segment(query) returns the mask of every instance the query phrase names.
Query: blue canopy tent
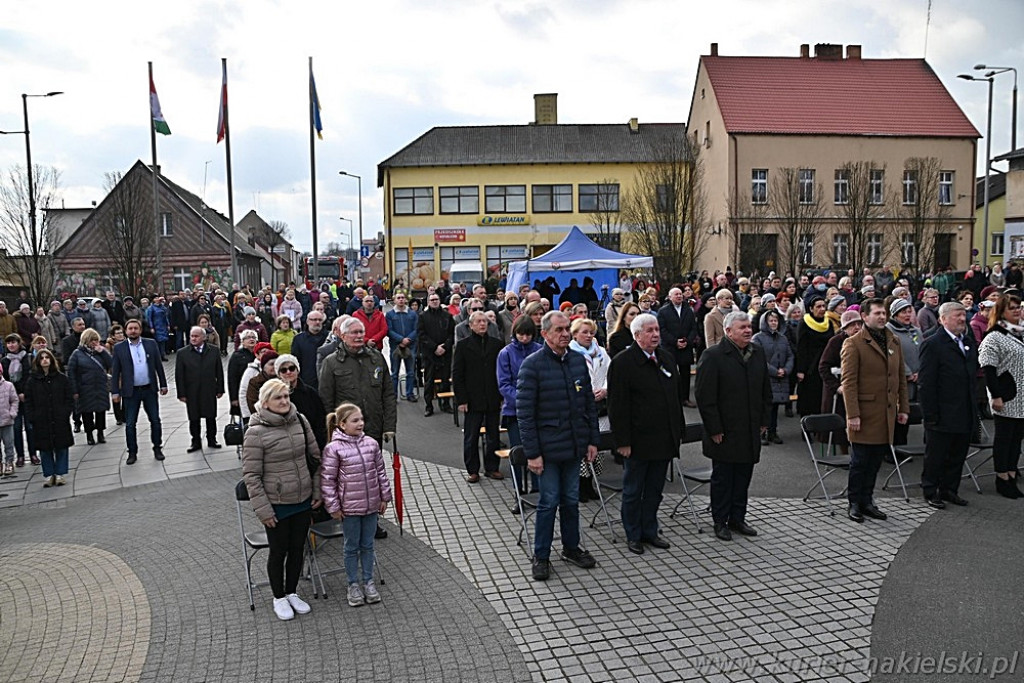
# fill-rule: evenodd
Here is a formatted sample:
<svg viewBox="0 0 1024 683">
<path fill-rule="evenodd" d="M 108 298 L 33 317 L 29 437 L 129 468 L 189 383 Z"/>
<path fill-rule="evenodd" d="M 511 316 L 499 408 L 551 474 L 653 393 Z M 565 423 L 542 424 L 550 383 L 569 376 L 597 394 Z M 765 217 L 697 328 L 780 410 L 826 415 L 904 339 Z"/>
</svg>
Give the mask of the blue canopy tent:
<svg viewBox="0 0 1024 683">
<path fill-rule="evenodd" d="M 599 246 L 577 227 L 573 227 L 560 243 L 547 252 L 530 260 L 510 263 L 508 269 L 506 291 L 517 291 L 521 284 L 533 284 L 533 280 L 543 280 L 552 276 L 563 291 L 573 278 L 582 287 L 585 276 L 594 279 L 594 288 L 600 298 L 603 284 L 610 289 L 618 286 L 618 273 L 623 269 L 653 268 L 653 257 L 621 253 Z"/>
</svg>

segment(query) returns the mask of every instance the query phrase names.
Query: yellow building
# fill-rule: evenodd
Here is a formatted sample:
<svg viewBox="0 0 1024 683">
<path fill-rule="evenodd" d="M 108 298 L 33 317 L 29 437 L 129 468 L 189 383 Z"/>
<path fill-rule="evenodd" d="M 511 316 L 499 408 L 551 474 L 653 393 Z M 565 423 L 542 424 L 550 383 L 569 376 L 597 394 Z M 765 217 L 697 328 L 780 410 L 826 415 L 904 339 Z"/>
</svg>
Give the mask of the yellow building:
<svg viewBox="0 0 1024 683">
<path fill-rule="evenodd" d="M 619 226 L 620 201 L 632 189 L 638 167 L 653 162 L 659 149 L 686 134 L 684 124 L 639 124 L 635 118 L 624 124 L 557 124 L 557 95 L 535 95 L 536 121 L 529 125 L 435 127 L 378 165 L 378 187 L 383 187 L 387 272 L 417 291 L 448 275 L 452 267 L 471 272 L 475 264 L 484 276 L 501 272 L 506 263 L 538 256 L 557 244 L 574 225 L 594 236 L 596 220 Z M 619 248 L 617 234 L 601 243 L 611 248 Z"/>
<path fill-rule="evenodd" d="M 989 202 L 988 251 L 983 254 L 985 235 L 984 177 L 977 179 L 975 219 L 976 223 L 972 255 L 972 262 L 989 265 L 1013 258 L 1021 259 L 1021 255 L 1014 256 L 1013 252 L 1008 250 L 1009 246 L 1006 239 L 1007 188 L 1007 174 L 1000 172 L 993 172 L 989 178 Z M 1014 243 L 1024 248 L 1019 239 Z"/>
</svg>

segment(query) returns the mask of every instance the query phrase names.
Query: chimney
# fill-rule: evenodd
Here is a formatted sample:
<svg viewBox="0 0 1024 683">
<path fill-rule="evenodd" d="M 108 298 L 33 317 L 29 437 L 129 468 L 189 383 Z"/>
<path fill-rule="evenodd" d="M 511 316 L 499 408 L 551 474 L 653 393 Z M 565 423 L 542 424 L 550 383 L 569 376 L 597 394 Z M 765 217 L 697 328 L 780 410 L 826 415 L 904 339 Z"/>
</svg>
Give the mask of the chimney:
<svg viewBox="0 0 1024 683">
<path fill-rule="evenodd" d="M 634 117 L 629 119 L 628 125 L 631 133 L 638 133 L 639 125 L 638 118 Z"/>
<path fill-rule="evenodd" d="M 805 59 L 809 58 L 810 54 L 809 49 L 810 48 L 809 44 L 800 44 L 800 57 Z"/>
<path fill-rule="evenodd" d="M 846 51 L 846 58 L 849 60 L 861 60 L 862 46 L 860 45 L 854 45 L 852 44 L 847 46 Z"/>
<path fill-rule="evenodd" d="M 535 118 L 534 125 L 557 125 L 557 93 L 550 93 L 548 94 L 534 94 L 535 106 Z"/>
<path fill-rule="evenodd" d="M 710 56 L 717 57 L 718 55 L 718 44 L 717 42 L 713 42 L 710 46 Z"/>
<path fill-rule="evenodd" d="M 843 56 L 843 46 L 838 44 L 819 43 L 815 45 L 815 58 L 823 60 L 841 60 Z"/>
</svg>

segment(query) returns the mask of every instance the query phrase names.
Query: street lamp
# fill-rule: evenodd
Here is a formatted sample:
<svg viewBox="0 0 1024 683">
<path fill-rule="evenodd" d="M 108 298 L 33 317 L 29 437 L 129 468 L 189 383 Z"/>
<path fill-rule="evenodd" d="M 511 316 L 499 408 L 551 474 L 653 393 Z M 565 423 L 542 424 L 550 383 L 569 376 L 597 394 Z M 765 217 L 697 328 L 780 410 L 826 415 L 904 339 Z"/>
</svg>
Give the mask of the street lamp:
<svg viewBox="0 0 1024 683">
<path fill-rule="evenodd" d="M 1011 152 L 1017 149 L 1016 139 L 1017 125 L 1018 99 L 1018 75 L 1016 67 L 1008 67 L 980 64 L 974 66 L 974 70 L 989 70 L 984 76 L 988 78 L 1011 71 L 1013 72 L 1014 80 L 1012 99 Z"/>
<path fill-rule="evenodd" d="M 970 81 L 980 82 L 988 81 L 988 103 L 986 141 L 986 158 L 984 180 L 984 206 L 982 258 L 983 267 L 988 265 L 989 251 L 988 237 L 989 231 L 989 213 L 991 150 L 993 93 L 994 76 L 988 76 L 981 78 L 968 74 L 959 74 L 958 78 Z"/>
<path fill-rule="evenodd" d="M 30 236 L 32 247 L 36 254 L 40 251 L 41 246 L 37 231 L 35 198 L 34 177 L 31 158 L 30 133 L 27 104 L 27 98 L 32 97 L 49 97 L 63 94 L 63 91 L 53 91 L 43 94 L 22 94 L 23 104 L 24 131 L 0 131 L 3 134 L 25 134 L 28 187 Z"/>
<path fill-rule="evenodd" d="M 363 220 L 362 216 L 363 212 L 362 207 L 361 177 L 346 171 L 339 171 L 339 175 L 356 178 L 358 183 L 358 218 L 359 240 L 360 249 L 361 248 L 363 239 Z"/>
<path fill-rule="evenodd" d="M 344 217 L 339 217 L 340 221 L 345 221 L 349 223 L 348 234 L 341 234 L 340 236 L 345 237 L 348 241 L 348 248 L 345 253 L 347 267 L 351 269 L 353 267 L 351 264 L 352 260 L 359 258 L 358 250 L 353 257 L 353 249 L 352 236 L 353 222 L 352 220 Z M 348 272 L 345 276 L 349 276 Z"/>
<path fill-rule="evenodd" d="M 352 238 L 353 220 L 343 217 L 339 217 L 340 221 L 345 221 L 349 223 L 349 229 L 348 234 L 342 235 L 346 237 L 349 241 L 349 247 L 352 248 Z"/>
</svg>

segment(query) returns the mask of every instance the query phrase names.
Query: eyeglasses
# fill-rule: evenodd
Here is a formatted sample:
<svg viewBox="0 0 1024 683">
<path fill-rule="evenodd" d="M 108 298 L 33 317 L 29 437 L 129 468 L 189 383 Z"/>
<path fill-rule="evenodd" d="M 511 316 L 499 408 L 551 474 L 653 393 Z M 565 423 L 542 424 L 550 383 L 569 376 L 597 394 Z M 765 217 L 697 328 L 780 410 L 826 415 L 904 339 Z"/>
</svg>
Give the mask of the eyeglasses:
<svg viewBox="0 0 1024 683">
<path fill-rule="evenodd" d="M 297 372 L 298 368 L 295 366 L 283 366 L 279 369 L 279 373 L 288 373 Z"/>
<path fill-rule="evenodd" d="M 474 307 L 469 310 L 472 312 L 479 312 L 485 310 L 481 307 Z"/>
</svg>

